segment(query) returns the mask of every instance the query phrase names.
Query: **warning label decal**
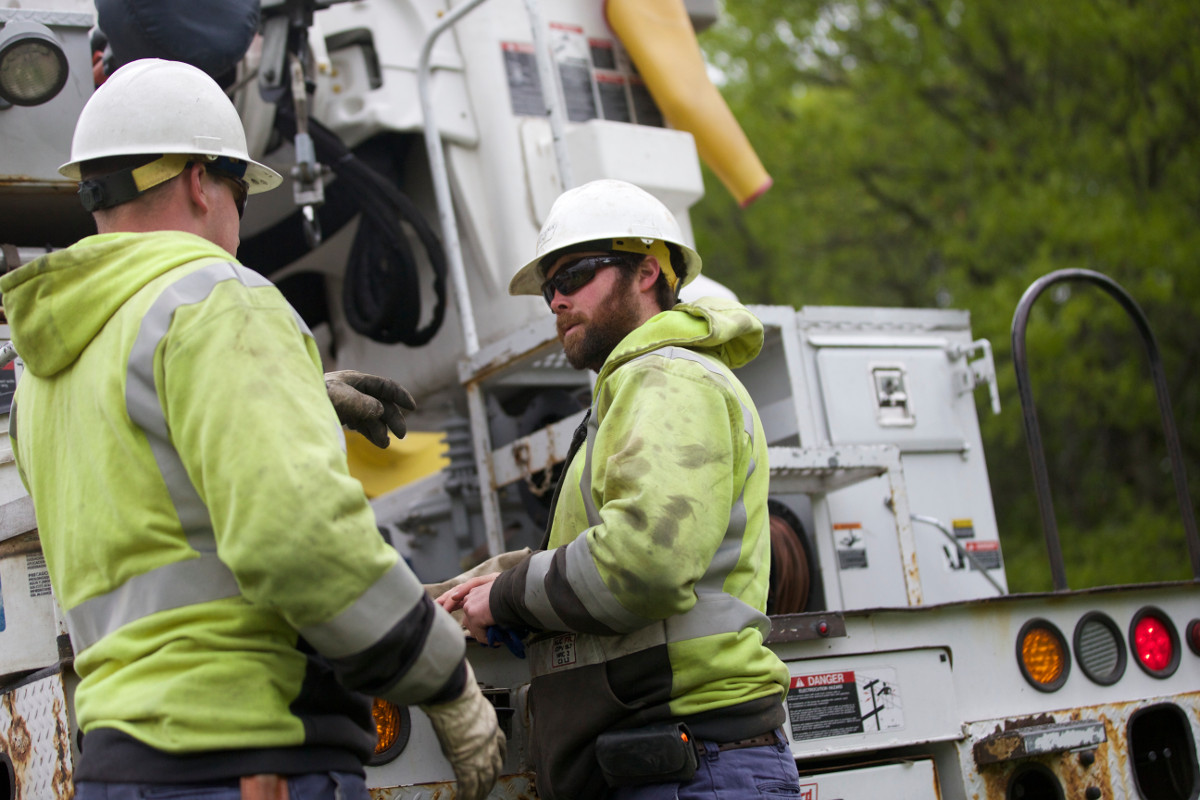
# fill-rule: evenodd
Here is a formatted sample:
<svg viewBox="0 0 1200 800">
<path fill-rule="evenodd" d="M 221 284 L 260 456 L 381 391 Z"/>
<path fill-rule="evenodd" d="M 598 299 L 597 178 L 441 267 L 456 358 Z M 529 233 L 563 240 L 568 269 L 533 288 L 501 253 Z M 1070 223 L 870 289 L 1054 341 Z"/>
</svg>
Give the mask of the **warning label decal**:
<svg viewBox="0 0 1200 800">
<path fill-rule="evenodd" d="M 965 543 L 964 547 L 974 558 L 970 566 L 971 570 L 975 570 L 980 567 L 985 570 L 999 569 L 1002 565 L 1000 543 L 994 540 L 986 541 L 970 541 Z"/>
<path fill-rule="evenodd" d="M 586 121 L 597 116 L 595 97 L 593 91 L 589 45 L 581 27 L 564 23 L 550 22 L 551 48 L 558 68 L 568 120 L 574 122 Z"/>
<path fill-rule="evenodd" d="M 534 50 L 531 44 L 516 42 L 501 42 L 507 79 L 509 85 L 512 110 L 514 115 L 543 116 L 546 112 Z"/>
<path fill-rule="evenodd" d="M 597 71 L 595 75 L 604 119 L 628 122 L 632 121 L 627 93 L 625 77 L 618 74 L 604 73 Z"/>
<path fill-rule="evenodd" d="M 662 114 L 625 50 L 617 40 L 587 36 L 582 26 L 563 22 L 549 22 L 549 47 L 561 86 L 567 119 L 572 122 L 582 122 L 596 118 L 661 127 L 666 126 Z M 501 41 L 501 46 L 512 111 L 515 116 L 545 117 L 547 112 L 534 46 L 529 42 Z"/>
<path fill-rule="evenodd" d="M 787 706 L 793 740 L 807 740 L 904 728 L 902 706 L 894 669 L 884 667 L 867 670 L 819 673 L 792 677 L 787 699 Z"/>
<path fill-rule="evenodd" d="M 48 571 L 43 554 L 39 552 L 26 555 L 26 568 L 29 587 L 29 594 L 31 598 L 51 595 L 51 586 Z"/>
</svg>

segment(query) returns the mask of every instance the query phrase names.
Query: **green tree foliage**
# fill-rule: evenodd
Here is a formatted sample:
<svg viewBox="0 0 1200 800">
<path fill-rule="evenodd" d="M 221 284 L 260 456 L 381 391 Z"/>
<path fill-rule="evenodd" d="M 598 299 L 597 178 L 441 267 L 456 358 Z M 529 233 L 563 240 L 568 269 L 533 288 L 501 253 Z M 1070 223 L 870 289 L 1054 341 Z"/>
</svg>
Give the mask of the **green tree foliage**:
<svg viewBox="0 0 1200 800">
<path fill-rule="evenodd" d="M 942 0 L 729 0 L 720 23 L 700 36 L 710 63 L 726 77 L 722 90 L 775 181 L 773 189 L 742 212 L 707 172 L 708 195 L 691 215 L 707 271 L 749 302 L 966 308 L 976 333 L 994 344 L 1005 412 L 995 419 L 981 399 L 980 414 L 1011 586 L 1017 591 L 1051 588 L 1011 363 L 1010 325 L 1015 306 L 1030 282 L 1055 269 L 1084 268 L 1102 272 L 1127 288 L 1147 314 L 1160 344 L 1194 497 L 1200 488 L 1200 383 L 1192 378 L 1200 364 L 1195 318 L 1200 283 L 1200 6 L 1189 0 L 1061 0 L 1052 3 Z M 1131 324 L 1107 294 L 1073 282 L 1053 288 L 1038 301 L 1028 329 L 1029 357 L 1071 587 L 1189 577 L 1190 570 L 1147 361 Z"/>
</svg>

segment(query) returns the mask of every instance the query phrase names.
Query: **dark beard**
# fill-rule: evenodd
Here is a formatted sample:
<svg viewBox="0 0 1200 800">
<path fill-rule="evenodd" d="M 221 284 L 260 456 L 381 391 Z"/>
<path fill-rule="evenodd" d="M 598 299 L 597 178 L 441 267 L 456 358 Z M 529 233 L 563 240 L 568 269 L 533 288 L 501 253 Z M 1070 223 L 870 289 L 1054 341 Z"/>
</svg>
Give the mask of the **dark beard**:
<svg viewBox="0 0 1200 800">
<path fill-rule="evenodd" d="M 576 339 L 569 348 L 564 343 L 564 351 L 570 364 L 577 369 L 590 369 L 598 373 L 608 357 L 618 344 L 633 330 L 639 326 L 641 322 L 629 292 L 635 272 L 622 269 L 609 293 L 598 307 L 592 321 L 585 324 L 583 336 Z"/>
</svg>

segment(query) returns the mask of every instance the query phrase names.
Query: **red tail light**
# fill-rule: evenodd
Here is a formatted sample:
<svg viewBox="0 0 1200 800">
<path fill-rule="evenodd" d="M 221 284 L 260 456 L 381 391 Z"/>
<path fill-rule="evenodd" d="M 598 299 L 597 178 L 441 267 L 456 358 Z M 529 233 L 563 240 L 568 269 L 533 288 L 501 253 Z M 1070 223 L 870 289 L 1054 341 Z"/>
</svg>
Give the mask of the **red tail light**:
<svg viewBox="0 0 1200 800">
<path fill-rule="evenodd" d="M 1164 678 L 1172 675 L 1178 666 L 1180 658 L 1180 640 L 1167 615 L 1155 608 L 1148 607 L 1141 610 L 1135 615 L 1130 628 L 1130 645 L 1140 667 L 1153 677 Z"/>
</svg>

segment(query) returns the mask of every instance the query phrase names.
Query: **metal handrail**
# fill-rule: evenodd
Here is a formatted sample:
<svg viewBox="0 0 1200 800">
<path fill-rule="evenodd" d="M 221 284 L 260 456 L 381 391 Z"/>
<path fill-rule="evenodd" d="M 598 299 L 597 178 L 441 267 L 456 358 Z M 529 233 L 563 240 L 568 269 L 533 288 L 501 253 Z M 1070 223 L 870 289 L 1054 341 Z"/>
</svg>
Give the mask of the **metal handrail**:
<svg viewBox="0 0 1200 800">
<path fill-rule="evenodd" d="M 1034 301 L 1052 284 L 1069 281 L 1083 281 L 1097 285 L 1114 298 L 1134 321 L 1146 349 L 1156 394 L 1194 576 L 1200 579 L 1200 540 L 1188 490 L 1182 450 L 1171 407 L 1166 380 L 1157 344 L 1146 317 L 1136 302 L 1119 284 L 1101 273 L 1083 269 L 1064 269 L 1047 274 L 1033 283 L 1019 301 L 1012 324 L 1013 359 L 1035 485 L 1055 590 L 1063 591 L 1068 589 L 1041 435 L 1028 370 L 1025 341 L 1028 318 Z"/>
<path fill-rule="evenodd" d="M 470 360 L 480 348 L 465 270 L 442 140 L 435 119 L 430 87 L 431 73 L 430 61 L 433 45 L 439 36 L 486 0 L 468 0 L 447 14 L 425 35 L 419 56 L 418 89 L 423 116 L 424 136 L 446 254 L 462 325 L 466 358 Z M 493 556 L 503 552 L 505 546 L 498 498 L 493 483 L 491 443 L 482 391 L 478 381 L 467 381 L 468 411 L 474 433 L 473 439 L 483 521 L 489 555 Z M 561 184 L 568 189 L 572 184 L 564 133 L 564 115 L 537 0 L 524 0 L 529 14 L 534 49 L 543 91 L 546 113 L 550 123 Z"/>
<path fill-rule="evenodd" d="M 468 0 L 464 4 L 449 12 L 426 34 L 421 47 L 418 72 L 418 92 L 422 110 L 425 142 L 439 215 L 439 222 L 458 307 L 467 355 L 472 355 L 480 349 L 462 256 L 461 244 L 449 186 L 448 175 L 440 133 L 437 128 L 430 89 L 431 74 L 430 59 L 433 46 L 440 35 L 486 0 Z"/>
<path fill-rule="evenodd" d="M 435 118 L 430 86 L 432 74 L 430 62 L 433 45 L 442 34 L 486 0 L 468 0 L 444 16 L 425 36 L 420 51 L 418 73 L 418 92 L 422 110 L 425 141 L 444 245 L 461 319 L 467 358 L 474 356 L 480 348 L 469 292 L 443 146 Z M 547 117 L 550 125 L 562 189 L 572 188 L 572 173 L 566 149 L 564 113 L 559 99 L 553 66 L 545 40 L 544 27 L 537 0 L 524 0 L 530 19 L 532 37 Z"/>
</svg>

